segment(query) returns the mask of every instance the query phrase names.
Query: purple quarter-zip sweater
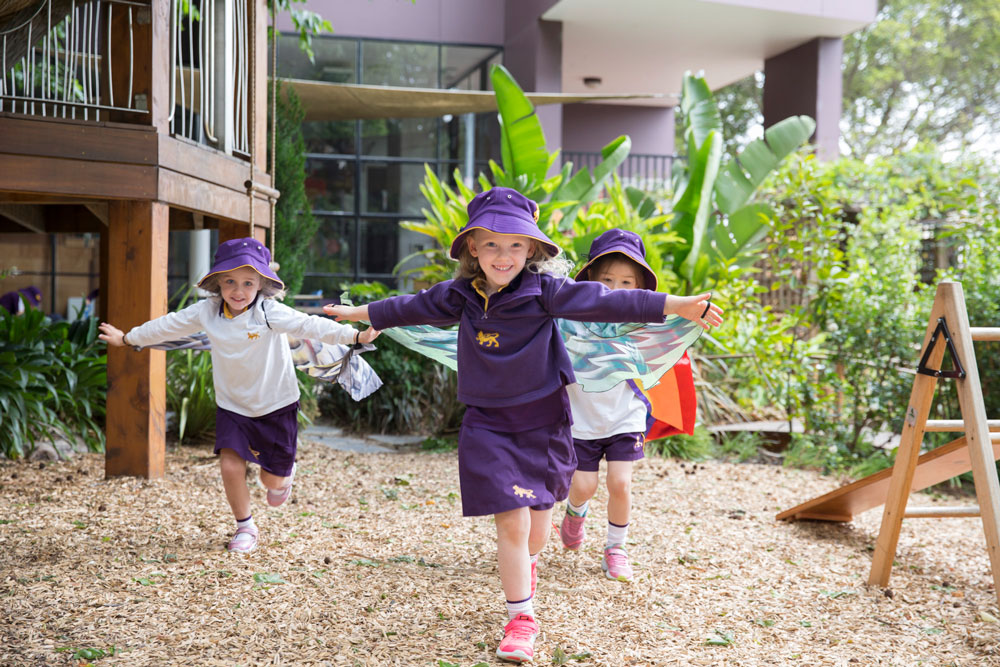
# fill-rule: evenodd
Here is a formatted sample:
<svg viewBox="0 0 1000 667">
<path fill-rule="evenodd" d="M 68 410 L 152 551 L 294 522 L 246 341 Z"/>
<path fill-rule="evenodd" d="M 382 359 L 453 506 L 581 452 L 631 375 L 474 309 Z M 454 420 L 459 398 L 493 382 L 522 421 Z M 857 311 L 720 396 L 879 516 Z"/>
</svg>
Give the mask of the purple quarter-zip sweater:
<svg viewBox="0 0 1000 667">
<path fill-rule="evenodd" d="M 425 324 L 441 326 L 459 323 L 458 344 L 458 400 L 469 405 L 485 407 L 505 407 L 524 404 L 550 395 L 564 385 L 575 382 L 572 365 L 553 318 L 600 322 L 663 322 L 666 294 L 643 290 L 611 290 L 597 282 L 575 282 L 571 279 L 523 271 L 506 288 L 485 300 L 473 287 L 469 278 L 444 281 L 415 294 L 392 297 L 369 304 L 368 311 L 372 326 L 379 330 L 395 326 Z"/>
</svg>

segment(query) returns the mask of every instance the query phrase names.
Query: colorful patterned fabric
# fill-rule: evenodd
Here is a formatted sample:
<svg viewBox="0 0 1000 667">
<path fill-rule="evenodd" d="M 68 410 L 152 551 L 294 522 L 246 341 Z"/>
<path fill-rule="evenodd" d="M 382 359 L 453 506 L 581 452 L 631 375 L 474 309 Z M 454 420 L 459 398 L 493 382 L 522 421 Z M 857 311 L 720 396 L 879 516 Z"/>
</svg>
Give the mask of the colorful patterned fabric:
<svg viewBox="0 0 1000 667">
<path fill-rule="evenodd" d="M 577 381 L 588 392 L 603 392 L 624 381 L 649 405 L 650 416 L 646 439 L 651 440 L 679 433 L 692 433 L 696 411 L 696 399 L 690 363 L 685 351 L 701 336 L 702 329 L 695 323 L 678 316 L 670 316 L 661 324 L 588 323 L 559 319 L 557 324 L 572 362 Z M 457 369 L 457 330 L 419 325 L 389 328 L 382 333 L 405 347 L 437 361 L 453 370 Z"/>
</svg>

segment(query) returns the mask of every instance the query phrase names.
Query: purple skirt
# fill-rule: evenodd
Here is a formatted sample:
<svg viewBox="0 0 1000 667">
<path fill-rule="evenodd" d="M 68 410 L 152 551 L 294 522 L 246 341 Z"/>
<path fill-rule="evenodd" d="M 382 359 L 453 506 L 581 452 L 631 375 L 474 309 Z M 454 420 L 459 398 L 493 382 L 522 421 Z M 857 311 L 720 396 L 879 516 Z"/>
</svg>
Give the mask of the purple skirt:
<svg viewBox="0 0 1000 667">
<path fill-rule="evenodd" d="M 573 473 L 577 467 L 569 421 L 561 421 L 528 430 L 508 433 L 462 423 L 458 443 L 459 469 L 463 515 L 472 516 L 494 514 L 526 506 L 536 510 L 547 510 L 566 498 Z"/>
<path fill-rule="evenodd" d="M 215 454 L 224 448 L 233 450 L 248 462 L 259 464 L 262 469 L 276 476 L 285 477 L 291 473 L 297 449 L 298 422 L 297 417 L 299 403 L 296 402 L 260 417 L 248 417 L 229 411 L 217 406 L 216 421 L 216 435 Z"/>
<path fill-rule="evenodd" d="M 605 457 L 608 461 L 635 461 L 643 458 L 644 433 L 623 433 L 604 438 L 593 440 L 574 439 L 574 447 L 578 461 L 577 468 L 582 471 L 597 472 L 599 468 L 600 460 Z"/>
</svg>

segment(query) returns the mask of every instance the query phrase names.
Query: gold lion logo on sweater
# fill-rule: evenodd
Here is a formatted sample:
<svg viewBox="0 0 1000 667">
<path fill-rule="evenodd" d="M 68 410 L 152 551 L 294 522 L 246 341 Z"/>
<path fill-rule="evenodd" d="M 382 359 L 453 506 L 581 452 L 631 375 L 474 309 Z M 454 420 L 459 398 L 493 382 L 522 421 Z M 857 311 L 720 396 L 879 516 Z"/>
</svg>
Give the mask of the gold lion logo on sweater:
<svg viewBox="0 0 1000 667">
<path fill-rule="evenodd" d="M 499 347 L 498 338 L 499 333 L 487 333 L 479 331 L 476 338 L 477 342 L 482 346 L 491 347 Z"/>
<path fill-rule="evenodd" d="M 258 333 L 254 333 L 248 332 L 247 335 L 249 340 L 255 340 L 259 338 L 259 334 Z"/>
<path fill-rule="evenodd" d="M 535 499 L 536 497 L 533 490 L 523 488 L 515 484 L 512 489 L 517 497 Z"/>
</svg>

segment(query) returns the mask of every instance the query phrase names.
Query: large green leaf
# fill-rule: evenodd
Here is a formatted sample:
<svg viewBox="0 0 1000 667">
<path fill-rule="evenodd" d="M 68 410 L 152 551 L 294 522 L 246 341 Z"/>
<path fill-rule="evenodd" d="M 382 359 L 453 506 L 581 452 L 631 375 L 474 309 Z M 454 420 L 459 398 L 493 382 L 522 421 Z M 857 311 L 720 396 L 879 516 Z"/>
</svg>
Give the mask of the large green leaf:
<svg viewBox="0 0 1000 667">
<path fill-rule="evenodd" d="M 628 157 L 631 147 L 631 138 L 623 134 L 601 149 L 602 161 L 594 167 L 593 172 L 586 168 L 581 169 L 575 176 L 569 179 L 570 165 L 565 165 L 563 171 L 566 176 L 561 186 L 550 196 L 554 199 L 576 202 L 564 211 L 564 216 L 559 225 L 566 230 L 571 226 L 581 206 L 596 200 L 603 190 L 607 180 L 624 161 Z"/>
<path fill-rule="evenodd" d="M 498 108 L 501 131 L 501 148 L 504 171 L 520 185 L 519 190 L 524 193 L 527 185 L 537 183 L 543 180 L 551 163 L 550 154 L 547 149 L 542 128 L 533 106 L 509 71 L 501 65 L 497 64 L 491 67 L 491 78 Z M 519 179 L 524 176 L 523 184 Z"/>
<path fill-rule="evenodd" d="M 718 174 L 722 151 L 722 138 L 720 132 L 710 131 L 701 146 L 690 154 L 694 159 L 694 164 L 690 165 L 692 176 L 688 184 L 688 191 L 680 200 L 684 207 L 681 211 L 690 217 L 690 250 L 681 265 L 679 273 L 693 283 L 707 230 L 710 216 L 714 211 L 712 192 Z"/>
<path fill-rule="evenodd" d="M 710 133 L 714 131 L 721 133 L 722 129 L 722 121 L 715 100 L 707 83 L 703 77 L 697 77 L 688 72 L 684 76 L 682 84 L 681 109 L 688 129 L 694 134 L 695 145 L 700 148 Z"/>
<path fill-rule="evenodd" d="M 720 255 L 726 260 L 731 260 L 742 254 L 746 253 L 765 237 L 770 227 L 769 222 L 773 215 L 773 211 L 769 205 L 762 203 L 753 203 L 742 208 L 731 214 L 726 220 L 715 225 L 712 234 L 715 246 Z"/>
<path fill-rule="evenodd" d="M 784 158 L 808 140 L 815 128 L 815 121 L 807 116 L 795 116 L 784 119 L 765 131 L 764 138 L 754 140 L 733 160 L 724 167 L 716 184 L 716 198 L 720 210 L 728 215 L 745 204 L 770 172 L 774 170 Z"/>
</svg>

